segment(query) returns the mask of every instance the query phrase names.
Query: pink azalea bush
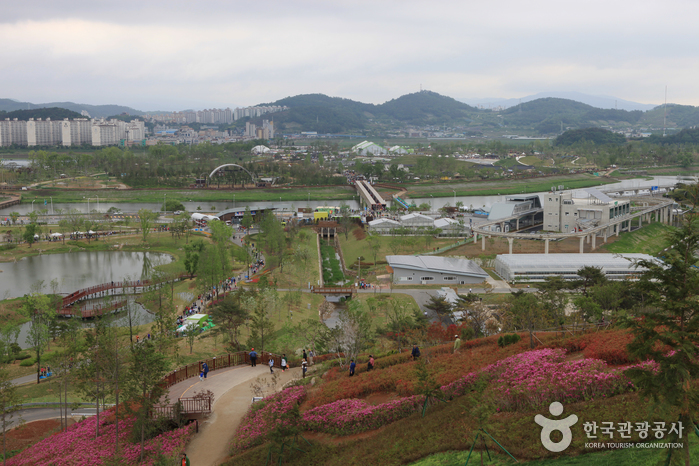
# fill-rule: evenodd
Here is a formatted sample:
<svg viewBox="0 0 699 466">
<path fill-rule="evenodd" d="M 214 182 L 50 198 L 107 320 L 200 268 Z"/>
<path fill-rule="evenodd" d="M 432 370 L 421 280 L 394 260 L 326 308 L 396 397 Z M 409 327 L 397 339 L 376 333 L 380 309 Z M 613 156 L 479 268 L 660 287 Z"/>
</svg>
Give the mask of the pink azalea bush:
<svg viewBox="0 0 699 466">
<path fill-rule="evenodd" d="M 15 456 L 7 461 L 8 466 L 84 466 L 103 465 L 104 461 L 114 456 L 116 427 L 114 423 L 107 424 L 102 417 L 100 421 L 100 436 L 95 438 L 96 417 L 92 417 L 68 427 L 68 431 L 50 436 Z M 120 453 L 123 465 L 152 465 L 160 456 L 173 460 L 183 452 L 186 444 L 194 432 L 194 424 L 164 433 L 146 442 L 144 446 L 144 462 L 139 462 L 140 444 L 133 444 L 128 441 L 135 421 L 134 416 L 119 421 L 119 435 Z"/>
<path fill-rule="evenodd" d="M 259 402 L 255 403 L 241 421 L 240 425 L 235 434 L 233 444 L 233 449 L 245 449 L 263 443 L 265 435 L 275 426 L 281 415 L 290 411 L 293 407 L 301 404 L 306 396 L 306 390 L 304 386 L 288 388 Z"/>
<path fill-rule="evenodd" d="M 375 429 L 408 416 L 420 409 L 425 399 L 421 394 L 373 406 L 360 399 L 344 399 L 315 408 L 303 414 L 303 425 L 306 430 L 342 435 L 348 435 Z"/>
<path fill-rule="evenodd" d="M 449 384 L 440 387 L 438 395 L 446 401 L 465 394 L 481 376 L 488 384 L 487 392 L 494 394 L 500 410 L 537 409 L 554 401 L 569 402 L 612 396 L 636 389 L 624 372 L 629 369 L 638 368 L 657 371 L 657 363 L 650 361 L 611 370 L 603 360 L 589 359 L 565 362 L 566 349 L 542 349 L 517 354 L 490 365 L 478 371 L 469 373 Z M 421 409 L 424 399 L 423 395 L 415 395 L 379 405 L 373 406 L 360 399 L 343 399 L 314 408 L 302 414 L 298 425 L 300 429 L 342 435 L 348 435 L 375 429 L 408 416 Z M 242 449 L 263 443 L 264 437 L 282 414 L 286 413 L 305 399 L 307 393 L 302 386 L 285 390 L 253 406 L 243 420 L 235 436 L 234 447 Z"/>
</svg>

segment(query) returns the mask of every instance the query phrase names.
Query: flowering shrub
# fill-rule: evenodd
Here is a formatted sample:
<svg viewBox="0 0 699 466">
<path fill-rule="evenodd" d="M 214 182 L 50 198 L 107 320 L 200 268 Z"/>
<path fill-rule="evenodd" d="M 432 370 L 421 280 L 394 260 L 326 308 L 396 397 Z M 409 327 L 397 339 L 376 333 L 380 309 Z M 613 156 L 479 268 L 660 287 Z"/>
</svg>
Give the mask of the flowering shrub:
<svg viewBox="0 0 699 466">
<path fill-rule="evenodd" d="M 102 417 L 100 421 L 100 436 L 95 438 L 96 417 L 92 417 L 71 426 L 67 431 L 50 436 L 7 461 L 7 465 L 16 466 L 49 466 L 83 466 L 102 465 L 105 459 L 114 457 L 116 425 L 110 423 Z M 135 417 L 128 417 L 119 422 L 119 439 L 121 463 L 127 465 L 151 465 L 163 456 L 171 460 L 181 454 L 194 431 L 194 424 L 167 432 L 146 442 L 144 448 L 145 462 L 139 462 L 140 444 L 131 444 L 129 438 L 135 421 Z"/>
<path fill-rule="evenodd" d="M 408 416 L 418 410 L 424 402 L 424 395 L 414 396 L 392 401 L 375 406 L 369 404 L 362 400 L 356 399 L 343 399 L 311 410 L 303 414 L 303 425 L 305 429 L 318 432 L 325 432 L 338 435 L 347 435 L 375 429 Z"/>
<path fill-rule="evenodd" d="M 233 448 L 238 449 L 245 449 L 263 443 L 264 437 L 280 419 L 282 415 L 290 411 L 295 406 L 299 405 L 306 398 L 306 389 L 304 385 L 288 388 L 257 403 L 255 403 L 241 421 L 240 425 L 235 434 L 233 442 Z"/>
<path fill-rule="evenodd" d="M 591 358 L 600 359 L 610 364 L 628 364 L 630 359 L 627 348 L 633 337 L 629 331 L 625 329 L 613 330 L 582 335 L 553 343 L 550 347 L 557 347 L 566 349 L 569 352 L 575 352 L 582 351 L 586 358 Z"/>
<path fill-rule="evenodd" d="M 553 401 L 570 402 L 613 396 L 634 388 L 633 383 L 622 373 L 630 367 L 609 370 L 605 362 L 597 359 L 588 359 L 569 362 L 564 362 L 565 349 L 543 349 L 515 355 L 490 366 L 483 370 L 493 377 L 492 387 L 501 404 L 501 409 L 512 410 L 541 407 Z M 657 367 L 656 362 L 649 361 L 632 367 L 645 367 L 653 369 Z"/>
</svg>

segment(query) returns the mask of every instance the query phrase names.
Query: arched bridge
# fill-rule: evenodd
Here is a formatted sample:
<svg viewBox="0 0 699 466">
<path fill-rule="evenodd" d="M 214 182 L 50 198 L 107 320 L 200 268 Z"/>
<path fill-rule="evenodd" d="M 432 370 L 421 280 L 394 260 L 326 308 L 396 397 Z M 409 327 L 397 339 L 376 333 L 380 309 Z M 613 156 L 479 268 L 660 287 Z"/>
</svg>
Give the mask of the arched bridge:
<svg viewBox="0 0 699 466">
<path fill-rule="evenodd" d="M 254 183 L 256 180 L 255 175 L 253 174 L 243 167 L 237 164 L 224 164 L 215 168 L 210 174 L 208 178 L 210 180 L 216 172 L 226 167 L 235 167 L 239 168 L 247 173 L 251 178 Z"/>
</svg>

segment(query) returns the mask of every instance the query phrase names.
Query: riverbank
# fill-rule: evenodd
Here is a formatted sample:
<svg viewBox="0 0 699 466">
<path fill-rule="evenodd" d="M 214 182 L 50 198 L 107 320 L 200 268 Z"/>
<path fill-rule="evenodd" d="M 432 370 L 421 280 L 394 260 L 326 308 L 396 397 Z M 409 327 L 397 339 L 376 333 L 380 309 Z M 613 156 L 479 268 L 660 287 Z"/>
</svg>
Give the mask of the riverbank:
<svg viewBox="0 0 699 466">
<path fill-rule="evenodd" d="M 36 199 L 42 200 L 52 198 L 53 203 L 85 203 L 86 198 L 94 199 L 98 196 L 101 203 L 150 203 L 163 204 L 165 197 L 169 201 L 173 200 L 181 202 L 202 202 L 202 210 L 207 208 L 206 202 L 216 202 L 233 201 L 242 203 L 247 202 L 279 201 L 281 196 L 281 202 L 299 202 L 311 200 L 352 200 L 356 193 L 353 187 L 346 185 L 336 186 L 306 187 L 288 187 L 237 189 L 224 188 L 218 189 L 192 189 L 170 188 L 116 190 L 112 189 L 74 190 L 55 188 L 32 189 L 29 193 L 23 195 L 22 203 L 30 203 Z"/>
</svg>

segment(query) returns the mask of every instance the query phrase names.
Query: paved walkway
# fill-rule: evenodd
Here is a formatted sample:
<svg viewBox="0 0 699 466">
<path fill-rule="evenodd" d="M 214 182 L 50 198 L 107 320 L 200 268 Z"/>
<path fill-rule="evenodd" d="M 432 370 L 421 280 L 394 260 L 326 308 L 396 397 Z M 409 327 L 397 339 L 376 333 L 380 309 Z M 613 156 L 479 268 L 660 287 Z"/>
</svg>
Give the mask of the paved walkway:
<svg viewBox="0 0 699 466">
<path fill-rule="evenodd" d="M 189 397 L 200 391 L 211 390 L 215 396 L 212 414 L 200 424 L 200 429 L 187 446 L 186 452 L 193 466 L 211 466 L 220 464 L 229 456 L 230 446 L 234 434 L 240 422 L 249 409 L 253 395 L 250 385 L 257 377 L 266 382 L 272 379 L 268 366 L 263 363 L 254 368 L 249 366 L 238 366 L 210 372 L 206 380 L 200 382 L 198 378 L 191 378 L 170 387 L 170 399 L 172 403 L 180 397 Z M 279 368 L 274 371 L 279 375 L 276 388 L 278 390 L 291 380 L 301 376 L 301 368 L 294 368 L 282 373 Z"/>
</svg>

